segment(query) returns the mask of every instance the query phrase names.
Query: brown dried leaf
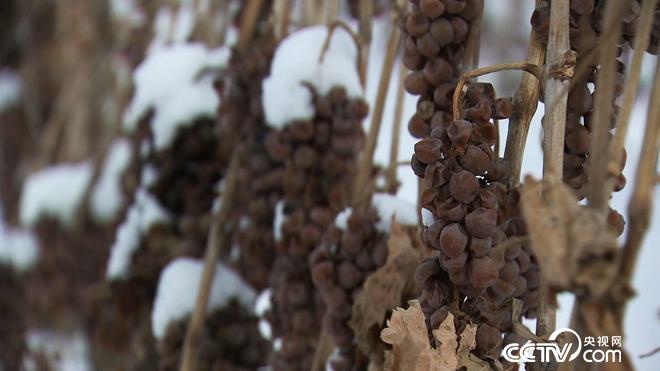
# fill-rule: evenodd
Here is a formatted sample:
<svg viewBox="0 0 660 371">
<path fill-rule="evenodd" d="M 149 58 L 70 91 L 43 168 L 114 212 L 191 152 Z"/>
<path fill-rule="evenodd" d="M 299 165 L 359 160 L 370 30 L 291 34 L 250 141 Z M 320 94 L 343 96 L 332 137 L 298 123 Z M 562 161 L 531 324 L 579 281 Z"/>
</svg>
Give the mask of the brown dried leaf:
<svg viewBox="0 0 660 371">
<path fill-rule="evenodd" d="M 521 207 L 527 226 L 534 251 L 543 273 L 553 287 L 559 289 L 575 290 L 579 288 L 585 288 L 596 298 L 606 292 L 616 274 L 616 259 L 618 252 L 616 237 L 607 227 L 605 216 L 593 209 L 581 207 L 570 189 L 561 182 L 537 181 L 528 176 L 521 192 Z"/>
<path fill-rule="evenodd" d="M 419 301 L 411 301 L 408 309 L 396 308 L 387 323 L 387 327 L 381 331 L 381 338 L 386 343 L 392 345 L 392 350 L 386 352 L 384 370 L 389 371 L 438 371 L 455 370 L 458 365 L 456 350 L 457 346 L 456 335 L 453 320 L 453 315 L 449 314 L 440 327 L 432 332 L 441 345 L 438 349 L 432 348 L 429 342 L 423 313 Z"/>
<path fill-rule="evenodd" d="M 383 363 L 384 346 L 378 337 L 378 333 L 384 324 L 388 311 L 401 305 L 408 287 L 414 282 L 414 274 L 421 257 L 421 251 L 415 248 L 413 240 L 407 230 L 393 220 L 391 226 L 388 243 L 388 257 L 385 265 L 369 276 L 365 281 L 362 292 L 358 295 L 353 306 L 351 319 L 349 325 L 355 333 L 359 346 L 364 353 L 372 355 L 372 362 L 379 364 Z"/>
<path fill-rule="evenodd" d="M 392 350 L 386 351 L 383 371 L 445 371 L 463 368 L 469 371 L 485 371 L 494 369 L 488 362 L 471 353 L 476 347 L 476 338 L 477 324 L 468 324 L 460 335 L 460 343 L 457 339 L 456 329 L 454 323 L 454 317 L 450 312 L 437 329 L 431 330 L 439 347 L 432 347 L 429 341 L 423 312 L 418 301 L 410 301 L 409 309 L 396 308 L 387 323 L 388 327 L 382 330 L 381 337 L 384 342 L 392 346 Z"/>
<path fill-rule="evenodd" d="M 468 324 L 460 335 L 460 340 L 457 351 L 457 356 L 458 362 L 457 367 L 460 368 L 464 367 L 468 371 L 483 371 L 492 370 L 491 364 L 481 359 L 471 352 L 476 348 L 476 338 L 477 324 Z"/>
</svg>

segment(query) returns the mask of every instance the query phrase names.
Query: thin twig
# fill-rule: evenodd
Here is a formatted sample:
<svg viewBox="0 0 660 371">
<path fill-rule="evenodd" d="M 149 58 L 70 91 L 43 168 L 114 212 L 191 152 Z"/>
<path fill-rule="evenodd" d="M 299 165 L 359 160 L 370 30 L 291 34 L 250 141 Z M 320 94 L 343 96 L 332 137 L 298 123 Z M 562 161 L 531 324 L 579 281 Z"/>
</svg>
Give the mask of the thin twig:
<svg viewBox="0 0 660 371">
<path fill-rule="evenodd" d="M 354 185 L 354 189 L 352 201 L 354 206 L 360 206 L 369 205 L 371 200 L 371 192 L 364 193 L 372 172 L 373 164 L 373 157 L 377 144 L 385 104 L 393 67 L 400 42 L 400 33 L 399 29 L 396 25 L 400 16 L 398 12 L 394 12 L 392 25 L 390 32 L 386 53 L 381 72 L 378 90 L 374 106 L 370 128 L 366 139 L 365 148 L 361 156 L 358 166 L 358 171 Z"/>
<path fill-rule="evenodd" d="M 642 359 L 650 357 L 658 353 L 660 353 L 660 347 L 656 347 L 656 348 L 650 351 L 643 354 L 639 355 L 639 358 Z"/>
<path fill-rule="evenodd" d="M 359 73 L 361 66 L 361 62 L 360 58 L 361 52 L 363 45 L 361 38 L 356 34 L 350 26 L 343 21 L 339 20 L 336 20 L 327 27 L 329 28 L 327 36 L 322 47 L 321 52 L 319 56 L 319 62 L 322 62 L 328 49 L 333 35 L 337 28 L 343 29 L 350 35 L 354 42 L 356 46 L 358 54 L 358 57 L 356 61 L 356 65 Z M 366 86 L 362 84 L 362 88 L 366 91 Z M 361 82 L 362 83 L 362 78 L 360 78 Z"/>
<path fill-rule="evenodd" d="M 468 71 L 463 73 L 457 83 L 453 96 L 453 119 L 455 120 L 462 117 L 462 108 L 461 99 L 466 82 L 473 78 L 505 70 L 520 70 L 525 71 L 535 76 L 537 79 L 542 80 L 543 76 L 541 69 L 538 65 L 533 65 L 526 62 L 512 62 L 510 63 L 503 63 Z"/>
<path fill-rule="evenodd" d="M 543 148 L 543 178 L 552 182 L 561 182 L 563 166 L 565 125 L 566 121 L 567 97 L 558 98 L 559 92 L 568 86 L 569 81 L 554 72 L 558 69 L 575 67 L 568 63 L 567 56 L 570 51 L 569 30 L 569 18 L 570 4 L 569 0 L 556 0 L 551 2 L 550 28 L 546 57 L 546 78 L 544 90 L 545 103 L 553 108 L 545 112 Z M 554 330 L 556 321 L 556 309 L 554 305 L 554 295 L 551 291 L 548 282 L 542 274 L 539 281 L 539 300 L 536 333 L 539 337 L 546 336 Z"/>
<path fill-rule="evenodd" d="M 194 309 L 188 325 L 183 347 L 183 353 L 179 371 L 197 371 L 199 345 L 203 328 L 209 296 L 217 266 L 217 261 L 222 250 L 225 250 L 228 243 L 227 237 L 233 232 L 233 223 L 229 223 L 232 202 L 236 189 L 238 173 L 242 161 L 240 155 L 242 151 L 239 146 L 234 152 L 228 170 L 220 209 L 213 217 L 209 233 L 204 262 L 204 267 Z"/>
<path fill-rule="evenodd" d="M 615 77 L 617 65 L 617 41 L 620 36 L 622 26 L 621 24 L 620 15 L 628 1 L 616 1 L 606 3 L 604 15 L 603 28 L 612 30 L 611 36 L 602 40 L 602 45 L 599 57 L 599 68 L 596 83 L 596 89 L 591 121 L 590 163 L 587 169 L 588 182 L 587 187 L 587 196 L 590 207 L 607 212 L 609 197 L 610 192 L 604 187 L 607 179 L 607 173 L 609 140 L 608 136 L 613 115 L 613 104 L 615 96 Z"/>
<path fill-rule="evenodd" d="M 523 156 L 528 133 L 532 119 L 538 107 L 539 90 L 541 85 L 539 79 L 527 74 L 523 74 L 513 99 L 512 104 L 513 108 L 512 115 L 509 121 L 504 157 L 509 163 L 512 170 L 509 177 L 508 183 L 511 185 L 519 183 Z M 538 39 L 536 33 L 532 30 L 527 56 L 527 63 L 533 65 L 541 65 L 545 57 L 545 50 L 542 44 Z M 541 1 L 537 0 L 537 6 Z"/>
<path fill-rule="evenodd" d="M 326 8 L 325 12 L 326 18 L 326 24 L 330 25 L 331 24 L 338 18 L 339 9 L 340 5 L 340 1 L 338 0 L 327 0 L 326 3 Z"/>
<path fill-rule="evenodd" d="M 644 237 L 649 226 L 653 202 L 653 194 L 658 158 L 658 152 L 660 148 L 660 105 L 656 103 L 660 101 L 660 63 L 656 63 L 656 71 L 653 91 L 649 106 L 646 128 L 636 175 L 633 194 L 628 207 L 628 221 L 629 231 L 624 248 L 620 268 L 620 278 L 624 284 L 629 285 L 632 280 L 635 268 Z M 618 314 L 623 319 L 624 307 Z"/>
<path fill-rule="evenodd" d="M 403 85 L 406 73 L 405 70 L 405 66 L 401 63 L 399 70 L 399 77 L 393 122 L 392 128 L 389 165 L 386 174 L 386 190 L 390 193 L 395 194 L 399 184 L 397 177 L 400 135 L 403 110 L 403 105 L 405 98 L 405 90 Z M 409 165 L 409 161 L 405 163 Z"/>
<path fill-rule="evenodd" d="M 642 4 L 640 15 L 640 20 L 636 28 L 632 62 L 631 63 L 630 70 L 624 90 L 621 108 L 618 115 L 614 137 L 611 143 L 609 152 L 610 156 L 607 172 L 609 176 L 605 190 L 609 194 L 614 187 L 615 177 L 620 170 L 621 162 L 623 155 L 624 145 L 630 121 L 630 116 L 638 90 L 640 80 L 642 61 L 649 43 L 651 31 L 654 21 L 655 10 L 658 0 L 645 0 Z"/>
<path fill-rule="evenodd" d="M 369 0 L 359 0 L 359 33 L 363 46 L 360 52 L 360 78 L 363 86 L 366 86 L 367 71 L 367 67 L 369 59 L 369 52 L 372 36 L 373 5 L 373 1 Z M 397 28 L 396 22 L 392 28 Z"/>
</svg>

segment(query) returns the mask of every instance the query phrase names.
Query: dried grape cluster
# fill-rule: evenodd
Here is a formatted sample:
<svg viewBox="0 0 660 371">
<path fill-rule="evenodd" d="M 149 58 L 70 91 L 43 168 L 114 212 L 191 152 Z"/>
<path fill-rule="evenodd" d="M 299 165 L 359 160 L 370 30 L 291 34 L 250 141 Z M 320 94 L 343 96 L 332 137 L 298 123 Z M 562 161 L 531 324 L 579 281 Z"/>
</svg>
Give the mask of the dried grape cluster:
<svg viewBox="0 0 660 371">
<path fill-rule="evenodd" d="M 578 198 L 583 199 L 586 195 L 587 185 L 589 180 L 586 170 L 589 164 L 590 157 L 589 150 L 592 126 L 600 124 L 592 122 L 593 112 L 594 94 L 598 89 L 596 78 L 598 71 L 598 65 L 596 61 L 588 66 L 589 72 L 585 79 L 578 82 L 569 94 L 567 111 L 563 179 L 566 184 L 573 188 Z M 570 34 L 571 48 L 578 53 L 577 64 L 585 63 L 586 56 L 596 48 L 598 39 L 602 34 L 601 25 L 605 2 L 596 3 L 594 0 L 584 1 L 571 0 Z M 536 10 L 532 17 L 532 24 L 536 31 L 544 42 L 547 38 L 549 18 L 548 4 L 545 4 Z M 630 33 L 635 27 L 639 13 L 639 5 L 638 1 L 633 1 L 621 17 L 624 27 L 625 38 L 629 40 L 634 35 Z M 625 81 L 625 64 L 618 58 L 615 82 L 615 98 L 622 94 Z M 625 223 L 622 215 L 611 208 L 608 221 L 614 231 L 621 235 Z M 624 149 L 614 187 L 614 191 L 620 191 L 626 185 L 626 179 L 622 172 L 626 161 L 626 153 Z M 614 114 L 609 123 L 604 123 L 614 130 L 618 107 L 613 101 Z M 623 49 L 619 48 L 619 56 Z"/>
<path fill-rule="evenodd" d="M 235 235 L 235 241 L 239 249 L 239 256 L 232 262 L 243 278 L 258 290 L 268 287 L 269 274 L 275 257 L 275 243 L 273 233 L 273 225 L 275 206 L 282 196 L 283 164 L 269 155 L 266 148 L 266 139 L 272 129 L 265 123 L 262 104 L 261 81 L 270 73 L 270 65 L 276 44 L 271 34 L 260 33 L 251 46 L 245 50 L 233 53 L 230 66 L 232 78 L 220 92 L 222 97 L 220 126 L 221 136 L 228 139 L 222 146 L 225 150 L 233 146 L 227 141 L 240 137 L 246 138 L 241 146 L 247 146 L 249 155 L 239 170 L 237 191 L 235 195 L 235 217 L 238 221 L 239 229 Z"/>
<path fill-rule="evenodd" d="M 315 117 L 307 121 L 292 122 L 281 130 L 271 132 L 266 142 L 270 156 L 285 163 L 283 181 L 284 192 L 283 209 L 284 219 L 279 228 L 282 237 L 277 242 L 277 256 L 271 276 L 271 283 L 273 291 L 272 308 L 267 316 L 273 326 L 273 337 L 281 339 L 281 347 L 272 357 L 271 364 L 275 370 L 306 370 L 310 368 L 319 331 L 319 323 L 324 311 L 323 301 L 313 284 L 307 258 L 319 244 L 323 234 L 334 220 L 336 214 L 346 206 L 352 179 L 356 172 L 356 158 L 364 140 L 361 123 L 368 113 L 368 106 L 362 99 L 349 98 L 344 88 L 335 86 L 326 96 L 314 95 Z"/>
<path fill-rule="evenodd" d="M 480 325 L 477 334 L 477 351 L 497 358 L 502 336 L 511 329 L 511 308 L 504 303 L 512 297 L 521 297 L 525 303 L 525 314 L 532 316 L 537 303 L 538 267 L 527 245 L 509 242 L 510 238 L 525 234 L 525 229 L 518 208 L 518 193 L 505 184 L 509 175 L 509 164 L 494 153 L 493 147 L 497 139 L 497 127 L 490 121 L 508 118 L 513 110 L 509 98 L 496 98 L 494 90 L 489 84 L 470 84 L 465 94 L 466 106 L 462 119 L 451 120 L 452 99 L 460 70 L 470 21 L 478 14 L 477 2 L 463 1 L 413 1 L 412 12 L 406 17 L 405 26 L 408 36 L 405 42 L 403 62 L 412 72 L 405 78 L 405 88 L 411 94 L 420 95 L 416 112 L 409 122 L 409 130 L 415 136 L 424 139 L 417 143 L 411 163 L 414 172 L 424 180 L 426 190 L 421 197 L 422 206 L 433 213 L 433 223 L 424 230 L 426 245 L 438 251 L 438 256 L 423 261 L 415 275 L 423 291 L 420 300 L 430 328 L 437 328 L 450 310 L 454 314 L 457 327 L 468 319 Z"/>
<path fill-rule="evenodd" d="M 209 313 L 206 318 L 199 347 L 199 363 L 204 369 L 213 370 L 229 370 L 244 371 L 255 370 L 265 366 L 266 362 L 264 356 L 270 349 L 270 343 L 263 339 L 259 333 L 258 326 L 258 319 L 243 307 L 236 300 L 232 300 L 227 306 Z M 179 369 L 184 341 L 189 318 L 169 324 L 164 338 L 159 342 L 158 349 L 159 360 L 158 371 L 175 371 Z"/>
<path fill-rule="evenodd" d="M 470 21 L 478 16 L 478 0 L 425 0 L 423 1 L 412 1 L 412 10 L 404 19 L 402 27 L 407 35 L 404 42 L 403 63 L 411 72 L 406 77 L 404 82 L 406 90 L 412 94 L 421 96 L 418 102 L 416 112 L 409 121 L 408 126 L 410 133 L 417 138 L 427 137 L 433 128 L 451 123 L 450 117 L 453 91 L 461 68 Z"/>
<path fill-rule="evenodd" d="M 496 127 L 490 120 L 508 118 L 512 109 L 508 98 L 496 99 L 492 85 L 475 83 L 469 86 L 466 93 L 467 108 L 463 118 L 446 125 L 433 128 L 429 136 L 416 144 L 412 163 L 415 173 L 424 178 L 426 190 L 421 197 L 422 206 L 433 213 L 433 223 L 424 230 L 424 238 L 427 245 L 437 251 L 438 255 L 423 262 L 416 273 L 416 280 L 423 290 L 420 301 L 431 329 L 437 327 L 451 310 L 459 324 L 466 316 L 480 326 L 477 335 L 477 351 L 492 356 L 498 356 L 501 334 L 511 331 L 511 309 L 506 300 L 514 297 L 521 298 L 525 304 L 524 312 L 529 316 L 534 316 L 538 298 L 538 267 L 529 247 L 511 239 L 526 232 L 518 207 L 518 193 L 505 184 L 509 175 L 509 167 L 505 160 L 496 156 L 492 149 L 496 138 Z M 455 310 L 450 309 L 453 302 L 456 306 Z"/>
<path fill-rule="evenodd" d="M 336 371 L 366 369 L 368 358 L 357 349 L 353 330 L 348 325 L 355 299 L 361 292 L 365 279 L 376 270 L 384 265 L 388 257 L 387 234 L 375 227 L 380 217 L 374 208 L 350 210 L 345 229 L 341 229 L 335 223 L 329 227 L 320 245 L 310 257 L 313 280 L 326 305 L 323 323 L 324 330 L 331 336 L 337 349 L 330 361 L 331 368 Z"/>
</svg>

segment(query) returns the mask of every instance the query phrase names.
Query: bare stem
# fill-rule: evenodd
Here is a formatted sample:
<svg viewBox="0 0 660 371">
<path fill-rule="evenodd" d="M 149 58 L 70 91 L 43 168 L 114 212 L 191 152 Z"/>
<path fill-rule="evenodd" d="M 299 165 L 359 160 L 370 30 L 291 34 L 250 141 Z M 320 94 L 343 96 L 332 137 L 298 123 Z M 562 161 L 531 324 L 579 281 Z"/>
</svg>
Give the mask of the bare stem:
<svg viewBox="0 0 660 371">
<path fill-rule="evenodd" d="M 606 188 L 608 157 L 609 140 L 608 136 L 613 115 L 613 108 L 614 98 L 617 50 L 617 41 L 620 36 L 622 25 L 621 27 L 620 15 L 628 1 L 616 1 L 606 3 L 603 23 L 603 27 L 612 31 L 609 36 L 603 39 L 599 59 L 599 69 L 596 82 L 597 88 L 595 94 L 591 129 L 590 156 L 590 165 L 587 169 L 588 182 L 587 195 L 590 206 L 598 210 L 607 211 L 610 191 Z"/>
<path fill-rule="evenodd" d="M 538 107 L 539 90 L 541 85 L 539 79 L 527 74 L 523 74 L 513 99 L 513 111 L 509 123 L 504 157 L 509 163 L 512 170 L 508 182 L 511 186 L 519 182 L 523 156 L 528 133 L 532 119 Z M 545 51 L 542 44 L 538 39 L 534 31 L 532 30 L 527 56 L 527 63 L 533 65 L 541 65 L 545 57 Z"/>
<path fill-rule="evenodd" d="M 608 192 L 613 189 L 615 178 L 611 175 L 615 175 L 620 171 L 621 161 L 623 156 L 624 144 L 629 126 L 630 116 L 638 90 L 640 80 L 642 61 L 650 40 L 650 34 L 653 26 L 655 10 L 658 0 L 645 0 L 642 4 L 640 15 L 640 20 L 637 25 L 633 50 L 633 56 L 627 81 L 624 91 L 621 109 L 618 115 L 615 134 L 610 146 L 610 157 L 607 171 L 609 176 L 605 190 Z"/>
<path fill-rule="evenodd" d="M 633 194 L 628 209 L 628 219 L 629 231 L 623 252 L 620 268 L 620 275 L 623 282 L 629 285 L 632 280 L 644 236 L 649 226 L 653 202 L 653 192 L 656 174 L 656 168 L 658 160 L 658 152 L 660 148 L 660 105 L 656 103 L 660 101 L 660 63 L 656 62 L 656 69 L 654 87 L 649 106 L 646 128 L 636 175 Z M 618 316 L 623 319 L 624 308 Z"/>
<path fill-rule="evenodd" d="M 340 4 L 339 0 L 327 0 L 326 3 L 326 24 L 330 25 L 331 24 L 337 19 L 339 11 Z"/>
<path fill-rule="evenodd" d="M 244 50 L 247 46 L 251 40 L 254 32 L 255 25 L 263 4 L 263 0 L 248 0 L 245 10 L 242 16 L 238 44 L 239 50 Z"/>
<path fill-rule="evenodd" d="M 366 139 L 365 148 L 361 156 L 358 166 L 358 171 L 354 185 L 354 189 L 352 201 L 354 205 L 359 206 L 369 205 L 371 198 L 371 192 L 366 192 L 373 166 L 373 156 L 377 145 L 378 135 L 380 130 L 384 108 L 395 59 L 400 42 L 400 32 L 396 25 L 399 17 L 399 13 L 395 11 L 389 37 L 386 53 L 381 72 L 378 90 L 375 103 L 368 135 Z"/>
<path fill-rule="evenodd" d="M 478 0 L 479 4 L 478 6 L 480 10 L 478 16 L 470 22 L 463 61 L 463 70 L 473 70 L 478 68 L 480 49 L 481 33 L 482 29 L 484 0 Z"/>
<path fill-rule="evenodd" d="M 537 79 L 542 80 L 542 73 L 541 68 L 537 65 L 533 65 L 526 62 L 513 62 L 507 63 L 498 64 L 469 71 L 463 73 L 460 78 L 456 86 L 453 96 L 453 120 L 459 119 L 462 115 L 462 108 L 461 99 L 465 85 L 468 81 L 474 78 L 496 72 L 507 70 L 520 70 L 525 71 L 537 77 Z"/>
<path fill-rule="evenodd" d="M 274 26 L 275 38 L 279 40 L 287 36 L 290 20 L 291 4 L 291 0 L 275 0 L 273 3 L 273 15 L 274 19 L 273 26 Z"/>
<path fill-rule="evenodd" d="M 551 2 L 551 8 L 549 37 L 546 55 L 546 78 L 544 90 L 544 98 L 547 106 L 553 108 L 545 112 L 543 148 L 543 178 L 556 182 L 561 182 L 563 166 L 565 125 L 566 120 L 567 102 L 567 97 L 558 97 L 562 90 L 568 86 L 569 81 L 554 72 L 559 68 L 570 67 L 567 56 L 570 51 L 569 30 L 569 18 L 570 4 L 569 0 L 556 0 Z M 539 301 L 536 334 L 541 337 L 546 336 L 554 330 L 556 321 L 556 312 L 554 294 L 542 274 L 539 284 Z"/>
<path fill-rule="evenodd" d="M 232 202 L 236 189 L 238 173 L 241 162 L 241 151 L 240 147 L 233 152 L 228 171 L 221 206 L 216 215 L 214 215 L 211 223 L 205 255 L 204 266 L 194 309 L 188 325 L 183 347 L 183 353 L 179 371 L 198 371 L 198 354 L 209 296 L 215 274 L 218 259 L 222 250 L 226 249 L 229 241 L 227 236 L 231 235 L 234 225 L 229 222 Z"/>
<path fill-rule="evenodd" d="M 369 0 L 359 0 L 359 32 L 363 47 L 360 52 L 360 78 L 363 86 L 366 86 L 366 81 L 367 67 L 369 59 L 369 52 L 372 36 L 373 5 L 373 1 Z M 392 28 L 398 28 L 395 23 Z"/>
<path fill-rule="evenodd" d="M 325 54 L 330 44 L 333 35 L 337 28 L 344 29 L 352 38 L 358 50 L 358 55 L 361 55 L 361 51 L 364 46 L 362 41 L 360 37 L 355 33 L 349 25 L 344 22 L 340 20 L 335 20 L 327 27 L 329 28 L 327 37 L 324 41 L 319 58 L 319 62 L 323 61 Z M 361 67 L 361 60 L 359 56 L 356 62 L 356 64 L 359 72 Z M 363 89 L 366 91 L 366 86 L 362 84 Z M 363 81 L 361 77 L 361 84 Z"/>
<path fill-rule="evenodd" d="M 397 177 L 397 173 L 399 150 L 400 135 L 403 110 L 403 105 L 405 98 L 405 90 L 403 84 L 405 77 L 405 67 L 401 64 L 399 71 L 399 77 L 393 122 L 391 139 L 389 164 L 386 176 L 386 188 L 387 192 L 395 194 L 399 184 Z"/>
</svg>

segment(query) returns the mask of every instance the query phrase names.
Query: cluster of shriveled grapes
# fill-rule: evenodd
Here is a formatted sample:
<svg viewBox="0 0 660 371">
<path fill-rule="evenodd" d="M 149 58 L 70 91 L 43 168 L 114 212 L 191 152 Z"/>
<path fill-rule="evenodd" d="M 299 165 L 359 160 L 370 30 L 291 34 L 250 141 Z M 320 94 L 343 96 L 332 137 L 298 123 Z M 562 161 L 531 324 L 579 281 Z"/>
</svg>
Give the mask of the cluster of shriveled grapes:
<svg viewBox="0 0 660 371">
<path fill-rule="evenodd" d="M 353 330 L 347 325 L 351 317 L 353 304 L 361 291 L 365 279 L 376 270 L 384 265 L 387 259 L 387 235 L 375 227 L 380 219 L 375 209 L 352 209 L 345 231 L 333 224 L 326 233 L 321 244 L 310 258 L 313 280 L 326 305 L 323 323 L 324 330 L 332 337 L 337 349 L 330 361 L 333 370 L 337 371 L 365 369 L 369 359 L 356 348 Z"/>
<path fill-rule="evenodd" d="M 412 11 L 406 16 L 402 25 L 407 36 L 404 41 L 403 64 L 412 71 L 404 80 L 406 90 L 412 94 L 421 96 L 417 105 L 417 110 L 408 123 L 409 132 L 418 139 L 428 136 L 433 128 L 451 123 L 450 117 L 453 91 L 461 68 L 470 21 L 478 15 L 478 0 L 418 0 L 412 1 Z"/>
<path fill-rule="evenodd" d="M 467 108 L 462 119 L 456 120 L 447 126 L 434 128 L 429 136 L 416 144 L 413 165 L 415 172 L 424 179 L 427 190 L 422 194 L 422 206 L 433 213 L 434 222 L 423 231 L 426 245 L 438 251 L 438 256 L 423 262 L 417 273 L 418 282 L 422 287 L 421 304 L 431 326 L 439 324 L 436 318 L 446 312 L 450 303 L 459 297 L 468 298 L 457 309 L 470 314 L 472 319 L 481 325 L 491 326 L 499 332 L 508 332 L 511 322 L 501 320 L 511 313 L 504 305 L 507 299 L 518 296 L 525 302 L 528 315 L 533 315 L 537 300 L 538 269 L 528 248 L 518 244 L 503 244 L 510 238 L 525 232 L 517 207 L 516 191 L 508 188 L 505 183 L 509 174 L 508 164 L 502 159 L 496 157 L 492 149 L 496 137 L 494 124 L 489 120 L 507 117 L 511 110 L 509 99 L 495 99 L 492 87 L 488 84 L 471 84 L 467 91 Z M 478 349 L 492 348 L 478 345 Z"/>
<path fill-rule="evenodd" d="M 209 313 L 206 318 L 199 346 L 199 364 L 204 365 L 204 369 L 213 370 L 228 370 L 245 371 L 256 370 L 267 365 L 264 355 L 268 354 L 271 344 L 262 338 L 257 328 L 258 318 L 249 311 L 245 310 L 236 300 L 232 300 L 227 306 Z M 175 371 L 179 369 L 189 317 L 169 324 L 165 336 L 158 346 L 159 362 L 158 369 L 162 371 Z"/>
<path fill-rule="evenodd" d="M 452 100 L 458 75 L 462 67 L 464 43 L 469 30 L 469 21 L 477 15 L 476 1 L 423 1 L 413 1 L 412 11 L 405 19 L 406 38 L 403 61 L 412 72 L 404 79 L 407 92 L 419 96 L 417 111 L 409 121 L 409 130 L 415 136 L 424 139 L 417 143 L 411 163 L 414 172 L 424 180 L 426 190 L 421 197 L 422 206 L 433 213 L 433 223 L 424 230 L 425 244 L 438 251 L 438 256 L 425 260 L 419 267 L 416 278 L 423 291 L 420 300 L 429 328 L 437 328 L 451 309 L 458 325 L 468 320 L 478 324 L 477 351 L 498 358 L 503 335 L 511 331 L 511 310 L 506 300 L 517 296 L 524 301 L 526 314 L 532 316 L 537 303 L 538 267 L 528 246 L 510 243 L 503 245 L 509 238 L 524 234 L 525 230 L 518 208 L 516 191 L 505 184 L 509 175 L 509 164 L 494 153 L 493 147 L 497 138 L 497 129 L 491 120 L 508 118 L 512 109 L 510 99 L 497 99 L 490 84 L 470 84 L 465 94 L 465 110 L 462 119 L 451 120 Z"/>
<path fill-rule="evenodd" d="M 356 158 L 364 140 L 361 123 L 368 113 L 368 106 L 363 100 L 348 98 L 345 89 L 336 86 L 325 96 L 315 96 L 315 117 L 308 121 L 293 122 L 281 130 L 273 131 L 267 139 L 268 152 L 274 159 L 284 162 L 284 220 L 280 227 L 281 238 L 277 243 L 277 257 L 271 275 L 271 282 L 273 293 L 271 310 L 267 314 L 273 329 L 273 337 L 281 340 L 281 346 L 273 355 L 271 361 L 274 370 L 306 370 L 310 368 L 320 328 L 319 324 L 324 310 L 323 300 L 313 283 L 308 262 L 310 254 L 319 245 L 323 234 L 334 220 L 336 214 L 346 206 L 352 179 L 356 173 Z"/>
<path fill-rule="evenodd" d="M 594 95 L 598 88 L 596 78 L 598 71 L 598 66 L 596 61 L 589 66 L 589 73 L 586 78 L 579 82 L 569 94 L 568 99 L 568 109 L 566 121 L 565 151 L 564 158 L 564 182 L 573 188 L 579 199 L 583 199 L 586 195 L 588 176 L 586 171 L 590 158 L 589 149 L 591 137 L 590 132 L 592 125 L 599 123 L 592 123 Z M 602 34 L 601 25 L 605 2 L 598 3 L 593 0 L 571 0 L 570 34 L 571 48 L 578 53 L 578 65 L 584 62 L 587 54 L 593 51 L 597 44 L 598 38 Z M 621 17 L 624 27 L 624 38 L 629 41 L 633 36 L 639 13 L 639 5 L 638 1 L 632 1 Z M 548 4 L 544 4 L 536 10 L 532 18 L 532 24 L 543 41 L 547 40 L 549 17 Z M 615 84 L 615 97 L 621 96 L 625 82 L 625 66 L 621 60 L 617 60 L 617 70 Z M 615 233 L 622 234 L 625 222 L 622 215 L 611 208 L 608 221 Z M 624 148 L 623 157 L 620 162 L 619 173 L 616 177 L 614 191 L 619 191 L 626 185 L 626 179 L 622 172 L 626 161 L 626 153 Z M 614 114 L 607 125 L 614 130 L 618 108 L 615 102 L 611 102 L 614 106 Z M 622 50 L 619 46 L 619 56 Z M 649 51 L 655 50 L 649 46 Z"/>
<path fill-rule="evenodd" d="M 271 61 L 276 45 L 271 35 L 265 34 L 257 38 L 250 47 L 241 52 L 236 51 L 231 61 L 232 79 L 221 92 L 222 98 L 220 129 L 222 138 L 244 137 L 243 147 L 247 146 L 247 155 L 243 165 L 239 168 L 238 183 L 235 201 L 236 208 L 235 215 L 239 227 L 235 234 L 236 244 L 239 248 L 239 255 L 232 263 L 244 279 L 256 288 L 261 289 L 268 287 L 269 274 L 274 260 L 275 250 L 275 243 L 273 235 L 273 223 L 275 206 L 282 196 L 283 168 L 281 161 L 271 158 L 266 149 L 266 139 L 272 129 L 265 123 L 261 98 L 262 94 L 260 82 L 269 74 Z M 225 143 L 223 149 L 232 148 L 231 143 Z"/>
</svg>

